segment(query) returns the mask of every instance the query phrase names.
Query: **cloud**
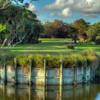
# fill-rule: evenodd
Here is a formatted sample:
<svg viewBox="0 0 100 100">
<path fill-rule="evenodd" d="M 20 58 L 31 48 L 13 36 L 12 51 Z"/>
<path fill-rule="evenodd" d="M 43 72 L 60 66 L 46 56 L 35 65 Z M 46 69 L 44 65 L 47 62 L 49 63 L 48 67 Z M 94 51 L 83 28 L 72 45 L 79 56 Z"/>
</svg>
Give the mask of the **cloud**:
<svg viewBox="0 0 100 100">
<path fill-rule="evenodd" d="M 27 9 L 33 12 L 37 11 L 36 10 L 36 7 L 32 4 L 31 3 L 27 5 Z"/>
<path fill-rule="evenodd" d="M 46 6 L 47 9 L 52 10 L 56 10 L 61 9 L 74 3 L 74 0 L 56 0 L 55 2 Z"/>
<path fill-rule="evenodd" d="M 60 12 L 62 16 L 66 16 L 66 17 L 70 15 L 71 13 L 70 12 L 78 11 L 79 12 L 85 15 L 85 14 L 90 16 L 93 15 L 100 14 L 100 0 L 55 0 L 55 2 L 52 2 L 54 3 L 48 5 L 45 7 L 47 10 L 52 12 L 53 11 L 59 11 Z"/>
<path fill-rule="evenodd" d="M 67 17 L 71 15 L 71 10 L 68 8 L 66 8 L 62 10 L 62 14 L 60 14 L 64 17 Z"/>
<path fill-rule="evenodd" d="M 71 11 L 69 8 L 66 8 L 61 11 L 62 12 L 56 11 L 50 12 L 50 15 L 53 16 L 54 16 L 67 17 L 71 16 L 72 12 Z"/>
</svg>

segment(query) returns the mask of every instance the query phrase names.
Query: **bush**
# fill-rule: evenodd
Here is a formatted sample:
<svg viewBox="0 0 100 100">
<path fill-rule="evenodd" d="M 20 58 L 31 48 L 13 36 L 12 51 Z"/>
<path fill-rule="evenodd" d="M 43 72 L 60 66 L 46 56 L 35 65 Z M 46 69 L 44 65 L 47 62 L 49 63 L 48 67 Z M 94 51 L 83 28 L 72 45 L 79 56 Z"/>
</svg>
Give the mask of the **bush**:
<svg viewBox="0 0 100 100">
<path fill-rule="evenodd" d="M 95 42 L 96 44 L 100 44 L 100 36 L 97 36 Z"/>
<path fill-rule="evenodd" d="M 0 65 L 5 65 L 3 64 L 8 65 L 12 65 L 13 67 L 14 63 L 14 55 L 8 55 L 10 54 L 6 55 L 8 54 L 4 55 L 0 55 Z"/>
<path fill-rule="evenodd" d="M 29 59 L 27 55 L 20 55 L 22 56 L 17 56 L 17 62 L 20 66 L 25 67 L 29 64 Z"/>
<path fill-rule="evenodd" d="M 83 63 L 85 60 L 85 58 L 80 54 L 72 54 L 68 55 L 67 57 L 65 57 L 63 61 L 64 61 L 64 67 L 82 67 Z"/>
<path fill-rule="evenodd" d="M 91 65 L 92 63 L 96 62 L 98 58 L 96 54 L 93 50 L 89 49 L 89 50 L 82 51 L 81 53 L 71 53 L 67 55 L 58 56 L 57 54 L 57 56 L 49 55 L 44 55 L 46 56 L 42 55 L 20 55 L 16 56 L 17 62 L 18 64 L 18 66 L 22 67 L 24 69 L 26 68 L 28 70 L 30 66 L 31 63 L 32 65 L 32 67 L 43 68 L 44 68 L 44 59 L 46 59 L 46 67 L 49 68 L 59 68 L 61 63 L 61 59 L 62 61 L 62 62 L 64 65 L 64 67 L 84 67 L 84 62 L 87 62 L 87 67 Z M 14 65 L 14 58 L 15 56 L 5 55 L 6 56 L 0 55 L 1 56 L 0 59 L 0 63 L 1 67 L 5 62 L 5 64 Z"/>
<path fill-rule="evenodd" d="M 6 60 L 6 64 L 9 65 L 10 65 L 14 66 L 14 56 L 9 56 L 4 60 Z"/>
<path fill-rule="evenodd" d="M 92 62 L 93 62 L 97 60 L 97 56 L 95 52 L 91 49 L 87 49 L 89 50 L 86 50 L 82 52 L 82 57 L 83 55 L 86 59 L 88 67 Z"/>
<path fill-rule="evenodd" d="M 27 65 L 32 64 L 32 67 L 39 67 L 39 68 L 43 67 L 44 63 L 44 56 L 42 55 L 25 55 L 23 56 L 19 56 L 17 57 L 18 61 L 18 64 L 22 66 L 22 67 L 29 66 Z"/>
<path fill-rule="evenodd" d="M 96 54 L 93 50 L 89 49 L 89 50 L 82 51 L 81 53 L 74 54 L 70 54 L 64 58 L 63 57 L 64 67 L 84 67 L 83 63 L 84 65 L 85 61 L 87 64 L 87 68 L 89 66 L 98 59 Z"/>
<path fill-rule="evenodd" d="M 32 67 L 43 68 L 44 66 L 44 56 L 42 55 L 34 55 L 32 59 Z"/>
<path fill-rule="evenodd" d="M 60 67 L 60 57 L 56 56 L 52 56 L 48 55 L 46 58 L 47 63 L 46 64 L 48 68 L 56 68 Z"/>
<path fill-rule="evenodd" d="M 66 46 L 68 47 L 66 48 L 71 49 L 75 49 L 75 46 L 71 44 Z"/>
<path fill-rule="evenodd" d="M 79 38 L 79 42 L 82 43 L 84 43 L 85 42 L 84 38 Z"/>
</svg>

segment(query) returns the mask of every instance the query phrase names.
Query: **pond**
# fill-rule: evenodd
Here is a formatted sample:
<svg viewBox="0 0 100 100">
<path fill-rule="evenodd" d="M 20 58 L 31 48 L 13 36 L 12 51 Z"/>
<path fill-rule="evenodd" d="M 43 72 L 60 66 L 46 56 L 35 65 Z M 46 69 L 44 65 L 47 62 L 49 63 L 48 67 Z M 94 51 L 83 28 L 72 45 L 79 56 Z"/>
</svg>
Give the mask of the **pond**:
<svg viewBox="0 0 100 100">
<path fill-rule="evenodd" d="M 80 85 L 74 87 L 72 86 L 62 86 L 64 87 L 58 86 L 34 86 L 30 87 L 25 85 L 19 85 L 17 86 L 9 84 L 7 86 L 3 85 L 0 84 L 0 100 L 100 100 L 100 85 L 96 84 L 93 84 L 89 85 L 91 84 L 83 85 L 84 86 Z"/>
</svg>

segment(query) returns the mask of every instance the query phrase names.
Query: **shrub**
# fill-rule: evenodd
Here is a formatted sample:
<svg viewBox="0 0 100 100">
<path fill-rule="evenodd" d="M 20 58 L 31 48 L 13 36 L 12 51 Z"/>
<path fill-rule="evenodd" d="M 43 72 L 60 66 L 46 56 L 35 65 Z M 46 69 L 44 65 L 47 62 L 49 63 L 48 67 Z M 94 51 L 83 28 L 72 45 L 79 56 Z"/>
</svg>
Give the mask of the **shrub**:
<svg viewBox="0 0 100 100">
<path fill-rule="evenodd" d="M 46 64 L 48 68 L 56 68 L 60 67 L 60 62 L 61 64 L 60 59 L 60 57 L 58 56 L 52 56 L 48 55 L 46 58 L 47 63 Z"/>
<path fill-rule="evenodd" d="M 83 55 L 80 54 L 72 54 L 68 55 L 65 59 L 64 57 L 64 67 L 82 67 L 83 61 L 84 63 L 85 58 L 81 56 Z"/>
<path fill-rule="evenodd" d="M 5 62 L 4 58 L 5 57 L 0 55 L 0 67 L 3 67 Z"/>
<path fill-rule="evenodd" d="M 31 61 L 33 56 L 31 55 L 23 55 L 15 57 L 17 58 L 17 68 L 18 66 L 22 68 L 22 69 L 25 74 L 29 72 L 30 62 Z"/>
<path fill-rule="evenodd" d="M 90 50 L 85 50 L 80 53 L 74 53 L 76 54 L 72 53 L 69 53 L 69 55 L 59 56 L 60 55 L 55 56 L 51 55 L 44 55 L 46 56 L 40 55 L 20 55 L 16 56 L 17 61 L 19 66 L 23 68 L 26 68 L 28 70 L 31 63 L 32 65 L 32 67 L 43 68 L 44 68 L 44 59 L 46 59 L 46 66 L 49 68 L 59 68 L 61 63 L 61 59 L 62 61 L 62 62 L 64 65 L 64 67 L 82 67 L 85 61 L 86 63 L 87 61 L 87 66 L 90 66 L 92 63 L 97 61 L 97 56 L 95 52 L 93 50 L 89 49 Z M 14 63 L 14 56 L 9 55 L 5 55 L 4 57 L 4 55 L 0 55 L 1 56 L 0 59 L 0 65 L 2 66 L 4 63 L 9 65 L 13 65 Z"/>
<path fill-rule="evenodd" d="M 97 57 L 96 53 L 91 49 L 87 49 L 89 50 L 86 50 L 82 52 L 82 57 L 83 55 L 86 59 L 88 67 L 90 65 L 91 65 L 92 62 L 96 61 Z"/>
<path fill-rule="evenodd" d="M 34 60 L 32 60 L 33 64 L 32 62 L 32 67 L 34 67 L 43 68 L 44 66 L 44 56 L 42 55 L 34 55 L 32 59 Z"/>
<path fill-rule="evenodd" d="M 6 64 L 9 65 L 10 65 L 14 66 L 14 56 L 9 56 L 4 60 L 6 60 Z"/>
<path fill-rule="evenodd" d="M 44 56 L 40 55 L 25 55 L 23 56 L 19 56 L 17 57 L 18 61 L 18 65 L 19 63 L 20 65 L 25 67 L 25 66 L 30 64 L 31 62 L 33 68 L 34 67 L 43 67 L 44 61 Z"/>
<path fill-rule="evenodd" d="M 66 46 L 68 47 L 66 48 L 71 49 L 75 49 L 75 46 L 71 44 Z"/>
<path fill-rule="evenodd" d="M 84 38 L 80 37 L 82 38 L 79 38 L 79 42 L 82 43 L 86 42 L 85 41 Z"/>
<path fill-rule="evenodd" d="M 3 64 L 8 65 L 12 65 L 13 67 L 14 63 L 14 55 L 11 55 L 7 54 L 5 55 L 0 55 L 0 65 L 5 65 Z"/>
<path fill-rule="evenodd" d="M 29 59 L 27 55 L 20 55 L 22 56 L 17 56 L 17 61 L 20 66 L 25 67 L 27 67 L 25 66 L 29 64 Z"/>
<path fill-rule="evenodd" d="M 82 67 L 84 62 L 86 61 L 86 59 L 83 55 L 82 57 L 82 54 L 77 54 L 75 58 L 76 58 L 76 63 L 77 67 Z"/>
<path fill-rule="evenodd" d="M 96 44 L 100 44 L 100 36 L 97 36 L 95 42 Z"/>
<path fill-rule="evenodd" d="M 76 60 L 74 56 L 74 55 L 71 54 L 67 56 L 63 59 L 64 67 L 74 67 L 76 62 Z"/>
</svg>

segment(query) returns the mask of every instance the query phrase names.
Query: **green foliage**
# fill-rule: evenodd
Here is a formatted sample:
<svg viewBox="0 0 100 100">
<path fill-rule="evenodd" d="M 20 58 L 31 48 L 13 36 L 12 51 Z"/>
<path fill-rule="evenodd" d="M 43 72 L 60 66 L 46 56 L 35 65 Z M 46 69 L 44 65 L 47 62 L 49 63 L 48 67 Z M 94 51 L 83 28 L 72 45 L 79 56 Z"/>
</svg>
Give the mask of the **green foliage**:
<svg viewBox="0 0 100 100">
<path fill-rule="evenodd" d="M 72 37 L 75 43 L 77 42 L 77 40 L 81 40 L 79 39 L 83 40 L 85 41 L 87 39 L 86 30 L 88 29 L 89 25 L 90 24 L 83 19 L 79 19 L 75 21 L 74 21 L 72 25 L 74 29 L 74 31 L 72 33 Z M 79 43 L 80 42 L 82 41 L 79 41 Z M 76 31 L 75 32 L 75 30 L 76 30 Z"/>
<path fill-rule="evenodd" d="M 7 35 L 3 34 L 3 38 L 1 40 L 1 44 L 4 44 L 1 46 L 14 46 L 21 43 L 34 43 L 38 42 L 39 34 L 41 33 L 42 29 L 42 25 L 41 23 L 37 18 L 36 14 L 30 11 L 26 8 L 22 6 L 11 5 L 11 4 L 6 8 L 8 9 L 3 10 L 1 14 L 0 15 L 0 23 L 4 23 L 4 25 L 0 25 L 0 32 L 4 30 L 6 28 L 7 28 Z M 1 30 L 2 28 L 3 30 Z"/>
<path fill-rule="evenodd" d="M 96 44 L 100 44 L 100 36 L 96 36 L 96 41 L 95 39 Z"/>
<path fill-rule="evenodd" d="M 80 19 L 76 20 L 73 24 L 73 26 L 77 29 L 78 29 L 80 34 L 84 33 L 87 28 L 88 28 L 89 24 L 88 22 L 87 22 L 83 19 Z"/>
<path fill-rule="evenodd" d="M 5 61 L 4 59 L 5 59 L 3 55 L 0 55 L 0 66 L 4 65 Z"/>
<path fill-rule="evenodd" d="M 17 58 L 17 62 L 20 66 L 24 67 L 24 66 L 29 64 L 29 60 L 30 60 L 27 55 L 23 55 L 15 57 Z"/>
<path fill-rule="evenodd" d="M 95 61 L 97 60 L 97 57 L 95 52 L 91 49 L 86 49 L 88 50 L 84 50 L 82 53 L 82 57 L 83 55 L 86 59 L 88 65 L 90 65 Z"/>
<path fill-rule="evenodd" d="M 7 65 L 11 65 L 14 66 L 14 55 L 11 55 L 9 54 L 5 56 L 5 61 Z"/>
<path fill-rule="evenodd" d="M 68 37 L 68 30 L 70 26 L 67 24 L 66 25 L 63 21 L 57 20 L 52 21 L 54 22 L 46 22 L 44 25 L 44 31 L 41 35 L 41 37 L 52 38 L 64 38 Z"/>
<path fill-rule="evenodd" d="M 11 65 L 14 66 L 14 55 L 6 54 L 4 55 L 0 55 L 0 65 L 5 65 L 3 64 L 7 65 Z"/>
<path fill-rule="evenodd" d="M 32 67 L 36 67 L 43 68 L 44 62 L 44 56 L 40 55 L 22 55 L 20 56 L 21 55 L 17 56 L 17 58 L 18 64 L 22 66 L 23 67 L 25 67 L 29 65 L 29 63 Z"/>
<path fill-rule="evenodd" d="M 33 59 L 32 62 L 33 60 L 32 66 L 33 64 L 32 68 L 33 67 L 43 68 L 44 66 L 44 56 L 42 55 L 33 55 Z"/>
<path fill-rule="evenodd" d="M 84 67 L 84 63 L 87 63 L 87 66 L 91 65 L 94 61 L 95 62 L 98 58 L 96 54 L 93 50 L 89 49 L 87 50 L 85 50 L 80 53 L 76 54 L 71 54 L 64 58 L 63 57 L 64 61 L 63 59 L 64 63 L 64 67 Z"/>
<path fill-rule="evenodd" d="M 87 50 L 80 52 L 82 53 L 70 53 L 66 55 L 54 55 L 56 56 L 50 55 L 44 55 L 38 54 L 39 55 L 34 54 L 32 55 L 29 54 L 25 55 L 0 55 L 0 65 L 6 64 L 9 65 L 14 65 L 14 58 L 18 59 L 17 60 L 17 63 L 20 67 L 25 68 L 29 68 L 29 66 L 32 66 L 34 68 L 44 68 L 44 61 L 45 59 L 45 64 L 47 68 L 60 68 L 61 64 L 61 62 L 64 66 L 66 68 L 70 67 L 71 68 L 78 67 L 82 67 L 86 66 L 86 65 L 83 64 L 85 63 L 87 64 L 87 68 L 88 67 L 90 67 L 93 65 L 91 64 L 97 62 L 97 59 L 99 59 L 95 52 L 94 51 L 90 49 L 91 50 Z"/>
<path fill-rule="evenodd" d="M 48 55 L 46 58 L 46 62 L 47 68 L 59 68 L 61 63 L 60 58 L 60 56 L 54 56 Z"/>
<path fill-rule="evenodd" d="M 65 57 L 63 61 L 64 61 L 64 67 L 82 67 L 82 65 L 85 60 L 85 58 L 80 54 L 72 54 L 68 55 L 67 57 Z"/>
<path fill-rule="evenodd" d="M 96 23 L 92 25 L 88 28 L 87 33 L 91 40 L 95 41 L 96 35 L 97 37 L 100 33 L 100 22 L 99 22 L 97 23 Z"/>
<path fill-rule="evenodd" d="M 75 47 L 72 43 L 72 46 L 71 44 L 66 46 L 68 47 L 66 48 L 71 49 L 75 49 Z"/>
<path fill-rule="evenodd" d="M 7 29 L 7 28 L 6 24 L 0 24 L 0 33 L 3 32 L 4 33 Z"/>
</svg>

